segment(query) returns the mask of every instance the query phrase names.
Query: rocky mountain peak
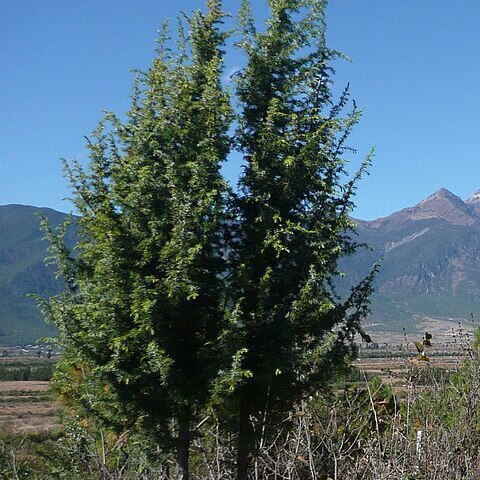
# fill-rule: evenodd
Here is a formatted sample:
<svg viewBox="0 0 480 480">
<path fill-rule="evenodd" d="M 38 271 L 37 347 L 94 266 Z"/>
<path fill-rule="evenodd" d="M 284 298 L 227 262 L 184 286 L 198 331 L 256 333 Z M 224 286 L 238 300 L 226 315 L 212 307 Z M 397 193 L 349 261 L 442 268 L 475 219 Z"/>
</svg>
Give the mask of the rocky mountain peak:
<svg viewBox="0 0 480 480">
<path fill-rule="evenodd" d="M 441 188 L 435 192 L 424 199 L 416 207 L 424 207 L 428 205 L 441 203 L 446 202 L 450 202 L 460 206 L 464 203 L 462 199 L 445 188 Z"/>
<path fill-rule="evenodd" d="M 364 223 L 367 227 L 376 229 L 380 228 L 389 231 L 395 230 L 399 228 L 407 222 L 431 219 L 442 219 L 453 225 L 480 225 L 480 191 L 471 198 L 475 200 L 465 202 L 459 197 L 445 188 L 441 188 L 434 193 L 430 195 L 414 206 L 405 208 L 386 217 Z"/>
<path fill-rule="evenodd" d="M 437 191 L 423 200 L 411 209 L 410 220 L 420 220 L 430 218 L 439 218 L 445 220 L 450 223 L 456 225 L 471 225 L 479 223 L 480 219 L 474 210 L 459 197 L 445 188 L 442 188 Z"/>
<path fill-rule="evenodd" d="M 372 253 L 365 253 L 363 259 L 357 261 L 365 273 L 370 265 L 379 258 L 383 258 L 376 280 L 376 291 L 372 306 L 372 322 L 383 327 L 377 328 L 388 328 L 396 322 L 404 328 L 406 324 L 415 325 L 434 319 L 440 319 L 450 322 L 468 318 L 473 311 L 476 316 L 480 315 L 480 213 L 480 190 L 465 201 L 446 189 L 442 188 L 411 207 L 405 208 L 386 217 L 369 222 L 359 222 L 357 230 L 360 240 L 372 246 Z M 362 277 L 357 272 L 357 279 Z"/>
</svg>

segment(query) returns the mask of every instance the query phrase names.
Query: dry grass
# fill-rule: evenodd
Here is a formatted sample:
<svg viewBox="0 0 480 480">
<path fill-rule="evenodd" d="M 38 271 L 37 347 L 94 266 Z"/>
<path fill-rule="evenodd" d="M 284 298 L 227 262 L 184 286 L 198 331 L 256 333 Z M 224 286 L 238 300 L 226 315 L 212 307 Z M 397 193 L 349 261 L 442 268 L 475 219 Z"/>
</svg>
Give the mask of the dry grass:
<svg viewBox="0 0 480 480">
<path fill-rule="evenodd" d="M 0 384 L 0 394 L 7 392 L 45 392 L 49 390 L 50 386 L 50 382 L 46 381 L 2 381 Z"/>
<path fill-rule="evenodd" d="M 31 381 L 9 381 L 7 382 L 0 382 L 0 432 L 15 435 L 29 433 L 42 433 L 54 431 L 60 428 L 59 416 L 58 415 L 60 406 L 47 394 L 50 386 L 49 382 Z"/>
</svg>

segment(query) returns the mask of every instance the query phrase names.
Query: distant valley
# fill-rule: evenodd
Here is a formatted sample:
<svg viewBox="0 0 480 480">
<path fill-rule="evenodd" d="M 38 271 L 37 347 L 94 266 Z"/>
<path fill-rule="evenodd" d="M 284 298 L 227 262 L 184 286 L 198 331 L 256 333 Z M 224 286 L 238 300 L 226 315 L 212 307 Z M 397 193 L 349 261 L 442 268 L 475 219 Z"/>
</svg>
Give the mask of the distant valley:
<svg viewBox="0 0 480 480">
<path fill-rule="evenodd" d="M 358 282 L 381 257 L 381 267 L 376 279 L 376 291 L 372 299 L 372 314 L 366 322 L 367 329 L 372 332 L 419 332 L 435 323 L 441 324 L 446 328 L 456 327 L 459 321 L 470 323 L 480 317 L 480 192 L 465 201 L 446 189 L 441 189 L 416 205 L 372 221 L 356 220 L 358 241 L 370 245 L 371 249 L 362 249 L 358 254 L 343 261 L 342 268 L 349 283 Z M 0 345 L 32 344 L 40 337 L 54 334 L 54 328 L 44 322 L 33 299 L 27 295 L 34 292 L 46 297 L 57 294 L 62 289 L 61 282 L 54 280 L 53 269 L 45 266 L 44 260 L 47 255 L 47 246 L 39 227 L 39 213 L 46 215 L 53 226 L 60 224 L 66 215 L 51 209 L 17 205 L 0 206 Z"/>
</svg>

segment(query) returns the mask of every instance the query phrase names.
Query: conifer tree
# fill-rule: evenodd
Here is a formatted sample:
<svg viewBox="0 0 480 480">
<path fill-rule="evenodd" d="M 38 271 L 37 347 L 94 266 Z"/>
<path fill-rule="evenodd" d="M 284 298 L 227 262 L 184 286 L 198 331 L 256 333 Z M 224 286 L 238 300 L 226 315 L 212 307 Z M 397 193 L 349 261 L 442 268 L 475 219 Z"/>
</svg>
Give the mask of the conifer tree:
<svg viewBox="0 0 480 480">
<path fill-rule="evenodd" d="M 325 0 L 268 0 L 271 13 L 264 32 L 257 31 L 248 0 L 244 0 L 240 16 L 243 38 L 240 47 L 247 59 L 247 65 L 238 77 L 239 120 L 236 143 L 244 158 L 245 168 L 239 183 L 240 190 L 235 202 L 237 218 L 237 242 L 232 249 L 232 285 L 237 331 L 230 338 L 245 350 L 242 366 L 249 374 L 238 390 L 238 480 L 247 478 L 248 460 L 255 451 L 257 441 L 250 420 L 252 416 L 263 421 L 257 430 L 266 434 L 273 431 L 294 404 L 325 385 L 353 348 L 352 339 L 356 332 L 363 334 L 359 323 L 367 312 L 372 276 L 367 278 L 341 301 L 333 286 L 339 274 L 338 263 L 340 257 L 354 253 L 357 247 L 352 238 L 353 224 L 349 217 L 356 182 L 370 161 L 369 156 L 354 177 L 347 179 L 345 156 L 349 153 L 348 135 L 361 116 L 355 105 L 347 113 L 343 112 L 349 103 L 348 87 L 335 102 L 330 89 L 333 71 L 331 62 L 340 55 L 325 45 Z"/>
<path fill-rule="evenodd" d="M 85 388 L 70 388 L 69 392 L 87 411 L 103 418 L 106 424 L 150 432 L 165 449 L 177 449 L 178 478 L 189 479 L 188 461 L 192 422 L 208 400 L 222 362 L 216 342 L 224 326 L 224 293 L 220 277 L 224 269 L 222 231 L 226 186 L 219 169 L 229 152 L 230 140 L 227 134 L 231 115 L 228 96 L 221 87 L 224 34 L 219 29 L 223 16 L 219 0 L 208 0 L 208 13 L 195 12 L 189 20 L 189 37 L 179 30 L 179 51 L 173 55 L 165 46 L 165 34 L 160 40 L 158 56 L 148 72 L 138 74 L 132 97 L 132 105 L 125 122 L 109 113 L 89 141 L 90 166 L 86 170 L 78 163 L 66 164 L 66 172 L 74 191 L 74 202 L 79 213 L 78 228 L 79 242 L 73 254 L 67 250 L 60 234 L 47 229 L 53 255 L 68 286 L 68 291 L 42 305 L 48 316 L 58 326 L 64 355 L 56 379 L 66 378 L 63 388 L 80 374 Z"/>
<path fill-rule="evenodd" d="M 63 234 L 47 230 L 52 252 L 68 291 L 42 304 L 47 316 L 58 326 L 64 354 L 56 375 L 58 386 L 89 414 L 120 430 L 128 428 L 149 432 L 164 449 L 177 451 L 178 478 L 189 479 L 189 450 L 193 421 L 211 398 L 229 403 L 236 421 L 238 480 L 247 479 L 249 460 L 259 444 L 250 419 L 261 419 L 261 431 L 267 436 L 275 433 L 278 423 L 294 405 L 326 384 L 354 350 L 353 337 L 357 332 L 366 337 L 359 323 L 367 312 L 372 275 L 356 286 L 342 299 L 335 293 L 339 259 L 356 251 L 350 214 L 356 183 L 370 161 L 368 157 L 351 180 L 347 174 L 348 136 L 361 115 L 354 103 L 350 112 L 348 87 L 336 101 L 331 93 L 332 61 L 341 55 L 325 46 L 325 0 L 268 0 L 271 12 L 264 32 L 257 31 L 248 0 L 243 0 L 240 15 L 241 49 L 248 63 L 236 79 L 237 130 L 230 135 L 231 101 L 221 86 L 224 34 L 220 28 L 223 16 L 219 0 L 209 0 L 207 14 L 196 12 L 189 21 L 189 37 L 179 32 L 179 53 L 170 53 L 162 36 L 157 57 L 148 73 L 139 73 L 132 93 L 132 105 L 125 122 L 109 113 L 90 141 L 90 168 L 65 164 L 79 214 L 76 252 L 66 249 Z M 245 167 L 236 193 L 230 191 L 220 173 L 220 164 L 227 158 L 232 141 L 243 155 Z"/>
</svg>

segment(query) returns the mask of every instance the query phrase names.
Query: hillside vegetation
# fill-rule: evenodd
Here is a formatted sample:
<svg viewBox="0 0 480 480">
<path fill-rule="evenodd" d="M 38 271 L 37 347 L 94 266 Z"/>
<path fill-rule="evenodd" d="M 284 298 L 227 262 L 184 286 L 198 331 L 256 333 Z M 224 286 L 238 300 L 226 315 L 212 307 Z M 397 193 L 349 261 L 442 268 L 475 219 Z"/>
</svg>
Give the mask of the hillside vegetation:
<svg viewBox="0 0 480 480">
<path fill-rule="evenodd" d="M 65 220 L 66 215 L 51 209 L 19 205 L 0 206 L 0 345 L 10 345 L 34 343 L 40 337 L 52 335 L 57 331 L 53 326 L 46 324 L 40 313 L 35 300 L 28 295 L 34 293 L 45 297 L 49 297 L 61 291 L 62 283 L 54 280 L 54 269 L 45 266 L 45 259 L 48 253 L 48 243 L 43 240 L 43 235 L 40 229 L 40 221 L 39 214 L 44 215 L 55 228 Z"/>
</svg>

